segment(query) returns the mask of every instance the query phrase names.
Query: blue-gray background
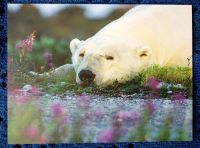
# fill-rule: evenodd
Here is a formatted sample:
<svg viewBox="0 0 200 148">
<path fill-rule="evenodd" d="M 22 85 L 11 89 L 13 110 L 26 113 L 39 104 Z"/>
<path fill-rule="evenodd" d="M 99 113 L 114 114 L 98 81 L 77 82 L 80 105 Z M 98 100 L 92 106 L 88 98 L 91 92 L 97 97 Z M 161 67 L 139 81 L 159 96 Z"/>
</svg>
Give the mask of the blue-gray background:
<svg viewBox="0 0 200 148">
<path fill-rule="evenodd" d="M 170 0 L 78 0 L 71 1 L 61 0 L 5 0 L 1 0 L 0 3 L 0 148 L 13 147 L 17 145 L 7 145 L 7 3 L 66 3 L 119 3 L 117 4 L 123 3 L 130 4 L 128 3 L 135 4 L 188 4 L 193 5 L 193 59 L 194 75 L 193 73 L 194 79 L 194 104 L 193 102 L 194 114 L 193 132 L 194 134 L 192 142 L 150 142 L 152 143 L 147 142 L 139 143 L 141 142 L 128 143 L 106 144 L 62 144 L 54 145 L 50 144 L 46 145 L 33 145 L 33 147 L 54 147 L 52 146 L 59 147 L 84 147 L 88 148 L 93 147 L 134 147 L 175 147 L 200 147 L 200 88 L 200 22 L 200 5 L 199 7 L 200 1 L 198 0 L 176 0 L 178 1 Z M 28 147 L 31 145 L 23 145 L 23 147 Z"/>
</svg>

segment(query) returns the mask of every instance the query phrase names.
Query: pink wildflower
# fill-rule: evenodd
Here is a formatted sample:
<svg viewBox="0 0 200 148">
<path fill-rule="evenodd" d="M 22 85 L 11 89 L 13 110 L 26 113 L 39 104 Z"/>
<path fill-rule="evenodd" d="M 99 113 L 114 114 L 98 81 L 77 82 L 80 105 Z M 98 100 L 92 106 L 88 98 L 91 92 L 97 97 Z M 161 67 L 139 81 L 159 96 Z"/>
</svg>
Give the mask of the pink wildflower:
<svg viewBox="0 0 200 148">
<path fill-rule="evenodd" d="M 84 108 L 89 106 L 90 102 L 90 97 L 85 94 L 82 94 L 78 99 L 78 103 L 77 101 L 78 105 L 79 106 Z"/>
<path fill-rule="evenodd" d="M 99 108 L 101 107 L 95 109 L 97 110 L 94 112 L 94 114 L 97 118 L 101 118 L 104 114 L 104 112 L 103 108 Z"/>
<path fill-rule="evenodd" d="M 140 113 L 136 111 L 132 111 L 132 121 L 135 121 L 136 122 L 140 120 L 141 118 L 142 120 L 142 116 L 141 113 Z"/>
<path fill-rule="evenodd" d="M 177 92 L 179 93 L 174 93 L 171 97 L 171 99 L 175 100 L 182 101 L 186 99 L 186 96 L 181 92 Z"/>
<path fill-rule="evenodd" d="M 46 51 L 43 55 L 43 57 L 48 63 L 52 62 L 53 58 L 53 57 L 52 53 L 47 51 L 47 53 Z"/>
<path fill-rule="evenodd" d="M 146 103 L 145 101 L 145 109 L 146 109 L 151 113 L 155 112 L 156 111 L 156 107 L 151 101 L 147 101 Z"/>
<path fill-rule="evenodd" d="M 63 118 L 65 114 L 64 110 L 64 106 L 63 105 L 59 103 L 56 103 L 52 105 L 53 116 L 56 117 Z"/>
<path fill-rule="evenodd" d="M 55 67 L 53 63 L 52 62 L 47 65 L 51 68 L 54 68 Z"/>
<path fill-rule="evenodd" d="M 131 111 L 119 111 L 116 116 L 117 118 L 117 120 L 122 121 L 128 121 L 132 120 L 133 121 L 138 120 L 141 116 L 138 112 L 134 111 L 129 112 Z"/>
<path fill-rule="evenodd" d="M 53 61 L 53 57 L 52 53 L 47 51 L 47 53 L 46 51 L 43 55 L 44 60 L 45 59 L 47 63 L 50 68 L 54 68 L 55 67 L 53 62 L 51 61 Z"/>
<path fill-rule="evenodd" d="M 19 103 L 26 103 L 30 101 L 30 97 L 25 95 L 18 95 L 14 96 L 16 102 Z"/>
<path fill-rule="evenodd" d="M 31 126 L 27 128 L 26 128 L 24 133 L 26 137 L 27 136 L 29 138 L 36 138 L 38 135 L 38 129 L 35 127 Z"/>
<path fill-rule="evenodd" d="M 30 91 L 30 93 L 31 93 L 35 95 L 41 95 L 42 93 L 39 88 L 38 88 L 34 86 L 33 85 Z"/>
<path fill-rule="evenodd" d="M 127 111 L 119 111 L 117 114 L 117 118 L 118 120 L 122 120 L 126 121 L 132 119 L 132 113 Z"/>
<path fill-rule="evenodd" d="M 63 118 L 63 122 L 64 124 L 69 123 L 70 119 L 68 115 L 65 115 Z"/>
<path fill-rule="evenodd" d="M 31 52 L 32 50 L 33 43 L 35 39 L 35 32 L 34 32 L 32 33 L 31 33 L 29 37 L 27 39 L 23 39 L 20 43 L 16 45 L 16 49 L 19 50 L 20 49 L 24 49 L 28 52 Z"/>
<path fill-rule="evenodd" d="M 114 132 L 111 128 L 110 130 L 106 130 L 102 132 L 100 136 L 97 140 L 99 141 L 97 142 L 113 142 L 114 140 Z"/>
<path fill-rule="evenodd" d="M 15 48 L 18 50 L 22 47 L 20 46 L 22 45 L 16 44 Z"/>
<path fill-rule="evenodd" d="M 148 81 L 147 85 L 148 85 L 150 89 L 154 90 L 158 90 L 159 89 L 162 87 L 162 82 L 161 82 L 158 80 L 154 78 L 150 78 Z"/>
</svg>

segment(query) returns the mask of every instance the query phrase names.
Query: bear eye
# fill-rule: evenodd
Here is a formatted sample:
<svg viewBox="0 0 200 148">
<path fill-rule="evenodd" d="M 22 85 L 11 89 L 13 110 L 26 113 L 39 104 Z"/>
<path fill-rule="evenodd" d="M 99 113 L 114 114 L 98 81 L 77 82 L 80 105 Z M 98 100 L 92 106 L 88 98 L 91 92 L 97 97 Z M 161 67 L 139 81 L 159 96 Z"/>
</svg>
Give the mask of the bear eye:
<svg viewBox="0 0 200 148">
<path fill-rule="evenodd" d="M 79 55 L 80 57 L 84 57 L 84 53 L 80 53 Z"/>
<path fill-rule="evenodd" d="M 114 60 L 114 57 L 110 56 L 106 56 L 106 59 L 109 60 Z"/>
<path fill-rule="evenodd" d="M 146 54 L 148 53 L 144 52 L 140 54 L 140 57 L 144 57 L 148 55 Z"/>
</svg>

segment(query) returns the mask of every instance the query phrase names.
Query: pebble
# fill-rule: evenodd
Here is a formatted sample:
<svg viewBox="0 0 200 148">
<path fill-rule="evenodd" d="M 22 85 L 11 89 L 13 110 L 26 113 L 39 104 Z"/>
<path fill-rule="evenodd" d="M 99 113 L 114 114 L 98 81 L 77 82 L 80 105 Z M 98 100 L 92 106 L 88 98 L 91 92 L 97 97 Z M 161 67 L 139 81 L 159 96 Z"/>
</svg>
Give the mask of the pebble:
<svg viewBox="0 0 200 148">
<path fill-rule="evenodd" d="M 30 84 L 27 84 L 23 86 L 22 91 L 27 92 L 31 91 L 32 87 Z"/>
</svg>

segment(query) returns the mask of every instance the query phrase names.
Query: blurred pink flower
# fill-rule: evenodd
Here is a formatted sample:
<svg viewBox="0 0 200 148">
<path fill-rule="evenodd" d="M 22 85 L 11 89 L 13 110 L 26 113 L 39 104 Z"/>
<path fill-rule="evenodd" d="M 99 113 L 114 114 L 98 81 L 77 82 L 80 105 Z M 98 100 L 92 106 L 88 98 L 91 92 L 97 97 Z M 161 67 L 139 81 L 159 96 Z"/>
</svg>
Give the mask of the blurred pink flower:
<svg viewBox="0 0 200 148">
<path fill-rule="evenodd" d="M 63 118 L 63 122 L 64 124 L 69 123 L 70 119 L 68 115 L 65 115 Z"/>
<path fill-rule="evenodd" d="M 162 86 L 162 82 L 161 82 L 158 80 L 154 78 L 150 78 L 147 83 L 147 86 L 149 86 L 149 88 L 153 90 L 157 90 L 161 88 Z"/>
<path fill-rule="evenodd" d="M 179 93 L 174 93 L 171 97 L 171 99 L 176 100 L 182 101 L 186 99 L 186 96 L 181 92 L 177 92 Z"/>
<path fill-rule="evenodd" d="M 31 90 L 30 91 L 31 94 L 37 95 L 41 95 L 42 93 L 39 88 L 35 87 L 37 86 L 32 86 Z"/>
<path fill-rule="evenodd" d="M 47 51 L 47 53 L 46 51 L 43 55 L 43 57 L 48 63 L 52 62 L 53 58 L 53 57 L 52 53 Z"/>
<path fill-rule="evenodd" d="M 29 138 L 36 138 L 37 137 L 39 132 L 37 128 L 32 126 L 31 126 L 27 128 L 26 128 L 24 133 L 26 137 L 27 136 Z"/>
<path fill-rule="evenodd" d="M 50 68 L 54 68 L 54 66 L 55 68 L 54 63 L 50 62 L 52 63 L 49 63 L 48 65 Z"/>
<path fill-rule="evenodd" d="M 21 42 L 17 43 L 15 47 L 17 50 L 18 51 L 22 49 L 23 48 L 22 44 L 22 40 Z"/>
<path fill-rule="evenodd" d="M 46 136 L 42 135 L 40 138 L 40 142 L 38 143 L 43 144 L 47 144 L 48 142 L 48 138 Z"/>
<path fill-rule="evenodd" d="M 119 111 L 116 116 L 117 118 L 117 120 L 122 121 L 130 121 L 131 120 L 132 121 L 136 121 L 141 118 L 141 116 L 138 112 L 134 111 Z"/>
<path fill-rule="evenodd" d="M 106 130 L 101 133 L 99 138 L 97 139 L 99 143 L 100 142 L 113 142 L 114 140 L 114 132 L 111 128 L 110 130 Z"/>
<path fill-rule="evenodd" d="M 132 111 L 132 120 L 136 121 L 142 118 L 142 117 L 141 113 L 140 113 L 136 111 Z"/>
<path fill-rule="evenodd" d="M 83 107 L 84 108 L 89 106 L 90 102 L 90 97 L 88 95 L 84 94 L 82 94 L 78 99 L 78 103 L 77 101 L 78 106 Z"/>
<path fill-rule="evenodd" d="M 102 118 L 104 114 L 104 109 L 99 107 L 98 109 L 97 107 L 94 113 L 95 117 L 100 118 Z"/>
<path fill-rule="evenodd" d="M 150 101 L 146 101 L 145 104 L 145 110 L 146 108 L 149 112 L 149 113 L 153 114 L 152 113 L 156 111 L 156 106 Z"/>
<path fill-rule="evenodd" d="M 118 120 L 122 120 L 126 121 L 132 119 L 132 113 L 127 111 L 119 111 L 116 116 Z"/>
<path fill-rule="evenodd" d="M 26 103 L 30 101 L 31 100 L 30 96 L 22 95 L 17 95 L 15 96 L 14 97 L 15 101 L 18 103 Z"/>
<path fill-rule="evenodd" d="M 24 49 L 28 52 L 31 52 L 32 50 L 33 43 L 35 39 L 36 35 L 35 37 L 35 32 L 34 32 L 32 33 L 31 33 L 29 37 L 27 39 L 23 39 L 20 43 L 16 45 L 16 49 L 19 50 L 20 49 Z"/>
<path fill-rule="evenodd" d="M 22 47 L 21 46 L 20 44 L 16 44 L 15 48 L 18 50 Z"/>
<path fill-rule="evenodd" d="M 54 118 L 55 117 L 63 118 L 65 114 L 64 110 L 64 106 L 63 105 L 59 103 L 56 103 L 52 105 L 52 110 Z"/>
<path fill-rule="evenodd" d="M 55 66 L 53 62 L 53 56 L 51 52 L 48 51 L 43 54 L 43 58 L 45 59 L 47 63 L 50 68 L 54 68 Z"/>
</svg>

